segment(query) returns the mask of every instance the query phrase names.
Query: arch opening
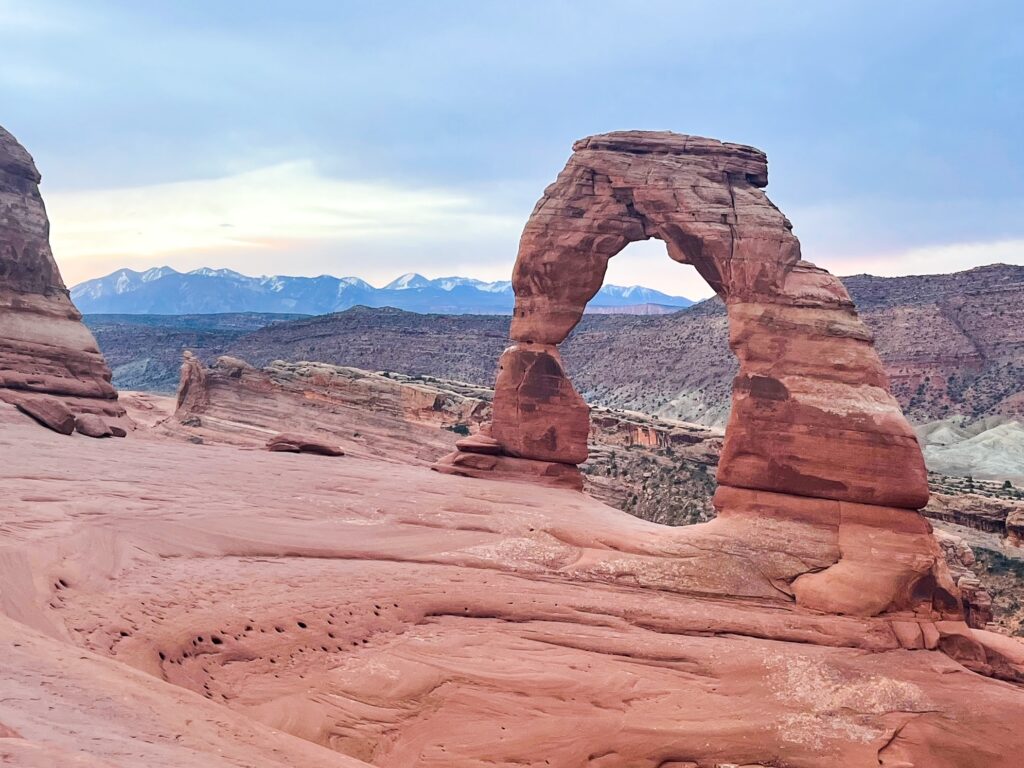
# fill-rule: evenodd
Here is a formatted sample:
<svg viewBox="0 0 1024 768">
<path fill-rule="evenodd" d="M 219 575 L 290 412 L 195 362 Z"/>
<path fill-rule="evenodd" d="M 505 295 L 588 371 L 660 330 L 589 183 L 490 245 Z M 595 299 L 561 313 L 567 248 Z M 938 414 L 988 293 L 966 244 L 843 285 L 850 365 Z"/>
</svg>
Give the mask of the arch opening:
<svg viewBox="0 0 1024 768">
<path fill-rule="evenodd" d="M 588 456 L 589 408 L 567 377 L 558 349 L 604 282 L 610 259 L 631 243 L 657 237 L 675 262 L 692 265 L 725 304 L 729 326 L 729 345 L 739 364 L 717 477 L 716 520 L 686 529 L 687 537 L 717 551 L 723 535 L 743 547 L 777 548 L 781 558 L 795 566 L 771 578 L 772 588 L 815 610 L 871 615 L 924 601 L 912 588 L 938 566 L 928 524 L 917 512 L 928 500 L 927 474 L 917 438 L 892 395 L 870 332 L 858 318 L 851 300 L 838 278 L 804 260 L 790 222 L 765 194 L 768 164 L 763 153 L 751 147 L 665 132 L 622 132 L 589 137 L 576 143 L 567 164 L 537 204 L 523 231 L 513 277 L 516 302 L 510 333 L 512 343 L 499 360 L 490 432 L 459 441 L 458 450 L 435 465 L 441 471 L 477 477 L 511 478 L 583 489 L 578 467 Z M 806 535 L 821 542 L 832 554 L 816 566 L 790 556 L 793 542 Z M 769 517 L 794 527 L 774 542 L 762 542 L 755 519 Z M 762 581 L 766 574 L 756 568 L 749 579 Z"/>
<path fill-rule="evenodd" d="M 918 510 L 927 502 L 927 477 L 916 437 L 891 394 L 870 333 L 859 319 L 839 279 L 801 259 L 800 245 L 786 216 L 766 197 L 767 162 L 763 153 L 751 147 L 665 132 L 623 132 L 590 137 L 575 143 L 573 155 L 537 204 L 524 229 L 513 275 L 516 304 L 510 333 L 512 344 L 500 359 L 490 434 L 492 455 L 560 465 L 560 480 L 586 458 L 590 411 L 565 373 L 558 347 L 580 320 L 586 307 L 604 283 L 610 260 L 633 242 L 662 240 L 672 261 L 691 265 L 727 305 L 731 347 L 739 363 L 718 478 L 724 486 Z"/>
<path fill-rule="evenodd" d="M 604 302 L 602 294 L 611 285 L 627 287 L 636 286 L 645 286 L 672 297 L 682 297 L 695 303 L 714 296 L 714 291 L 691 265 L 680 264 L 669 256 L 666 242 L 656 237 L 629 243 L 610 260 L 601 291 L 587 306 L 586 311 L 590 312 Z M 642 295 L 631 295 L 621 298 L 622 303 L 635 304 L 648 303 Z M 649 303 L 659 303 L 653 299 Z"/>
</svg>

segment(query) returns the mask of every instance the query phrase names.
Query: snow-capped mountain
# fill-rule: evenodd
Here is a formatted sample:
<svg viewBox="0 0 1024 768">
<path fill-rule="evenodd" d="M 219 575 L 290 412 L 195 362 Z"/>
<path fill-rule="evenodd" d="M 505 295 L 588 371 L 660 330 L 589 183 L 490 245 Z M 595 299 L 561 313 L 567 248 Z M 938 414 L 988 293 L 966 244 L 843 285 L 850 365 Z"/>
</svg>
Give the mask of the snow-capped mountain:
<svg viewBox="0 0 1024 768">
<path fill-rule="evenodd" d="M 402 275 L 380 289 L 359 278 L 322 275 L 317 277 L 275 276 L 250 277 L 228 269 L 202 268 L 183 273 L 166 266 L 140 272 L 126 269 L 73 286 L 71 296 L 79 310 L 87 314 L 203 314 L 237 312 L 273 312 L 317 315 L 340 311 L 359 305 L 374 307 L 390 306 L 414 312 L 453 314 L 507 314 L 512 311 L 514 296 L 510 281 L 487 282 L 458 276 L 430 279 L 415 273 Z M 640 286 L 625 287 L 608 285 L 603 287 L 590 305 L 611 310 L 639 305 L 657 305 L 680 308 L 691 305 L 691 301 Z"/>
<path fill-rule="evenodd" d="M 414 273 L 407 273 L 397 278 L 384 286 L 384 290 L 407 290 L 427 287 L 432 282 L 421 275 Z"/>
</svg>

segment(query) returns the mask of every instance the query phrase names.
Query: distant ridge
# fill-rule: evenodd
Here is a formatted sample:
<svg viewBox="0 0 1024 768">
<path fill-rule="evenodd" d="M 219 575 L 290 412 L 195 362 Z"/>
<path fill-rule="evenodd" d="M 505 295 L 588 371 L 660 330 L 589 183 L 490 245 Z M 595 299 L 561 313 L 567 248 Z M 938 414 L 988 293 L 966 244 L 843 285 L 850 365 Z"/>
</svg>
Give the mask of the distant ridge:
<svg viewBox="0 0 1024 768">
<path fill-rule="evenodd" d="M 74 286 L 70 295 L 81 312 L 88 314 L 149 314 L 168 315 L 234 313 L 280 313 L 318 315 L 342 311 L 359 305 L 376 308 L 391 307 L 419 313 L 466 314 L 510 314 L 515 300 L 510 281 L 487 282 L 459 276 L 430 279 L 415 273 L 403 274 L 380 289 L 357 277 L 247 276 L 228 269 L 201 268 L 183 273 L 166 266 L 139 272 L 127 268 Z M 689 299 L 638 286 L 605 285 L 589 305 L 594 311 L 646 314 L 676 311 L 694 304 Z"/>
</svg>

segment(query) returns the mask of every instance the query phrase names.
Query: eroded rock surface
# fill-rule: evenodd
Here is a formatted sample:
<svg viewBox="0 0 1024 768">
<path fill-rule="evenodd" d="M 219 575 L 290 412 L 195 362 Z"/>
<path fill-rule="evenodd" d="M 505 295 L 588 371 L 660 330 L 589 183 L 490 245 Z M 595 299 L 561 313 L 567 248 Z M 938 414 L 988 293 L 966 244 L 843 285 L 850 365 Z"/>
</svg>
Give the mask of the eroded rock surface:
<svg viewBox="0 0 1024 768">
<path fill-rule="evenodd" d="M 829 568 L 839 546 L 834 530 L 843 502 L 828 523 L 806 498 L 806 519 L 769 513 L 779 494 L 738 490 L 721 500 L 722 516 L 711 524 L 672 529 L 638 520 L 578 493 L 523 484 L 449 477 L 406 462 L 351 455 L 341 461 L 315 461 L 227 444 L 194 445 L 161 433 L 137 433 L 133 441 L 71 441 L 21 421 L 0 421 L 0 499 L 31 499 L 7 511 L 0 532 L 0 690 L 0 723 L 13 737 L 0 737 L 0 754 L 15 765 L 181 766 L 377 766 L 381 768 L 522 768 L 715 766 L 1013 768 L 1024 747 L 1024 692 L 1012 682 L 1024 669 L 1018 641 L 975 631 L 932 606 L 871 617 L 827 615 L 793 604 L 787 584 L 807 568 Z"/>
<path fill-rule="evenodd" d="M 536 206 L 524 230 L 512 279 L 517 299 L 510 333 L 514 344 L 501 358 L 490 433 L 509 457 L 570 468 L 586 458 L 586 407 L 561 367 L 558 346 L 582 318 L 585 306 L 602 285 L 609 259 L 633 241 L 657 238 L 665 242 L 672 260 L 693 265 L 722 298 L 729 316 L 730 346 L 740 361 L 719 469 L 716 505 L 723 513 L 734 505 L 775 517 L 789 516 L 825 525 L 833 531 L 835 557 L 828 566 L 793 575 L 787 581 L 796 602 L 828 612 L 872 614 L 909 607 L 925 595 L 942 594 L 943 570 L 928 524 L 917 512 L 928 500 L 927 476 L 918 440 L 891 393 L 870 332 L 859 319 L 840 280 L 803 259 L 789 220 L 766 198 L 767 160 L 754 148 L 665 132 L 618 132 L 577 141 L 567 165 Z M 439 470 L 481 476 L 462 470 L 468 454 L 456 452 L 439 462 Z"/>
<path fill-rule="evenodd" d="M 49 224 L 38 186 L 40 176 L 31 157 L 9 132 L 0 127 L 0 399 L 8 402 L 43 397 L 57 398 L 75 413 L 102 414 L 112 418 L 123 417 L 124 411 L 117 403 L 110 372 L 90 332 L 84 325 L 65 288 L 49 245 Z"/>
<path fill-rule="evenodd" d="M 721 445 L 721 430 L 656 418 L 644 414 L 596 409 L 588 424 L 585 403 L 577 428 L 589 430 L 589 440 L 596 452 L 585 479 L 575 466 L 507 456 L 500 442 L 488 434 L 494 390 L 458 382 L 369 371 L 311 362 L 289 363 L 278 361 L 259 370 L 236 358 L 221 357 L 208 369 L 193 354 L 185 353 L 174 418 L 153 418 L 132 412 L 139 423 L 160 421 L 159 430 L 200 442 L 226 442 L 248 446 L 263 446 L 282 431 L 297 432 L 305 440 L 321 440 L 352 455 L 426 464 L 434 461 L 438 455 L 459 447 L 459 473 L 493 476 L 499 472 L 512 479 L 530 473 L 536 482 L 580 489 L 586 479 L 587 490 L 600 499 L 620 505 L 638 479 L 621 476 L 637 469 L 624 459 L 616 463 L 615 455 L 638 447 L 655 464 L 662 454 L 697 467 L 701 476 L 712 475 Z M 712 488 L 701 493 L 700 506 L 711 494 Z"/>
<path fill-rule="evenodd" d="M 997 498 L 971 493 L 950 494 L 944 493 L 934 493 L 923 513 L 932 518 L 983 531 L 1000 535 L 1010 544 L 1021 546 L 1024 542 L 1024 501 Z"/>
<path fill-rule="evenodd" d="M 337 446 L 325 440 L 295 433 L 281 433 L 269 439 L 266 445 L 271 452 L 306 453 L 327 456 L 343 456 L 344 452 Z"/>
<path fill-rule="evenodd" d="M 161 430 L 200 441 L 225 442 L 261 448 L 285 432 L 310 445 L 317 442 L 351 455 L 425 464 L 452 447 L 462 431 L 477 431 L 490 413 L 490 390 L 447 382 L 442 384 L 318 363 L 274 363 L 260 370 L 237 358 L 221 357 L 208 369 L 195 356 L 185 353 L 175 413 L 161 424 Z"/>
</svg>

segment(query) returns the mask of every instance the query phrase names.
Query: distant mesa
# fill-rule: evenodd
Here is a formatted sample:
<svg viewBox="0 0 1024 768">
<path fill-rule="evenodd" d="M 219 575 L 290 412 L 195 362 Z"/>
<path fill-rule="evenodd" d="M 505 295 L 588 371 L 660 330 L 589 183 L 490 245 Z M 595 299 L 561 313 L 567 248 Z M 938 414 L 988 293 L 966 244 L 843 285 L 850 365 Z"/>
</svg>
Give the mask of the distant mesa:
<svg viewBox="0 0 1024 768">
<path fill-rule="evenodd" d="M 470 314 L 512 314 L 514 299 L 511 280 L 489 282 L 458 276 L 429 279 L 415 272 L 402 275 L 380 289 L 357 277 L 246 276 L 229 269 L 202 268 L 183 273 L 166 266 L 139 272 L 126 268 L 72 287 L 71 297 L 85 314 L 161 314 L 172 315 L 253 312 L 319 315 L 342 311 L 356 306 L 391 307 L 419 313 Z M 600 312 L 632 314 L 660 314 L 677 311 L 693 304 L 691 300 L 640 286 L 627 287 L 606 285 L 593 300 L 594 308 Z"/>
<path fill-rule="evenodd" d="M 124 414 L 111 381 L 111 373 L 90 331 L 86 328 L 65 287 L 50 248 L 48 219 L 38 185 L 41 178 L 30 155 L 9 132 L 0 127 L 0 400 L 12 404 L 54 430 L 68 435 L 75 425 L 75 417 L 85 415 L 83 434 L 95 432 L 111 433 L 105 421 L 121 420 Z"/>
</svg>

